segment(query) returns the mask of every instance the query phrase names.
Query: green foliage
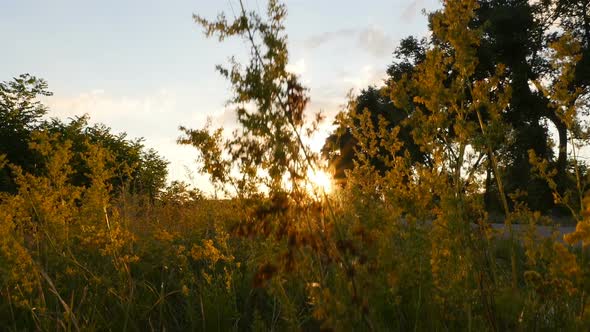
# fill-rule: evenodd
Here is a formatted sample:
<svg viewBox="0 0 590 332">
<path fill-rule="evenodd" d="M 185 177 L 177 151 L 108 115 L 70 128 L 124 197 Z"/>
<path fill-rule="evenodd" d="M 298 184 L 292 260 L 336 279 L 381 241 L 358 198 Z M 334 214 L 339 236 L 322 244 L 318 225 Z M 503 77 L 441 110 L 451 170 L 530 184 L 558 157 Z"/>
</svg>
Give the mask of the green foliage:
<svg viewBox="0 0 590 332">
<path fill-rule="evenodd" d="M 329 163 L 330 167 L 334 169 L 334 178 L 338 180 L 345 180 L 345 171 L 350 170 L 354 167 L 354 163 L 357 159 L 358 151 L 364 149 L 353 136 L 354 127 L 360 126 L 357 115 L 366 111 L 370 116 L 370 120 L 373 126 L 378 126 L 380 121 L 387 121 L 388 125 L 385 130 L 391 131 L 398 126 L 398 136 L 404 147 L 399 153 L 409 153 L 413 162 L 428 163 L 427 156 L 422 153 L 414 142 L 411 136 L 411 130 L 406 124 L 409 112 L 396 108 L 384 89 L 380 91 L 373 87 L 362 91 L 350 107 L 351 112 L 344 112 L 338 115 L 334 124 L 338 126 L 335 131 L 327 139 L 322 151 L 323 156 Z M 370 160 L 374 167 L 383 173 L 387 168 L 384 162 L 377 157 L 388 155 L 388 151 L 381 149 L 376 158 Z"/>
<path fill-rule="evenodd" d="M 114 190 L 119 191 L 126 190 L 147 195 L 152 202 L 164 188 L 167 175 L 167 163 L 154 149 L 146 150 L 141 139 L 130 140 L 125 133 L 119 134 L 112 133 L 111 129 L 101 124 L 89 125 L 89 117 L 86 115 L 72 119 L 68 123 L 55 118 L 43 120 L 49 109 L 39 101 L 39 97 L 52 95 L 47 90 L 47 84 L 44 80 L 25 74 L 8 82 L 0 83 L 0 154 L 4 154 L 10 163 L 18 166 L 28 172 L 36 174 L 42 169 L 44 160 L 38 151 L 30 149 L 29 145 L 38 133 L 57 134 L 61 143 L 69 141 L 74 155 L 71 161 L 76 185 L 89 186 L 90 181 L 83 157 L 88 151 L 88 144 L 97 144 L 110 151 L 114 157 L 111 162 L 117 170 L 115 176 L 110 180 Z M 0 191 L 13 192 L 17 190 L 15 175 L 4 165 L 0 171 Z"/>
<path fill-rule="evenodd" d="M 571 22 L 582 22 L 586 9 L 580 4 L 568 6 L 566 1 L 531 3 L 525 0 L 480 0 L 468 25 L 470 29 L 478 30 L 481 35 L 472 55 L 476 57 L 474 78 L 481 79 L 494 74 L 499 66 L 503 66 L 506 78 L 498 87 L 511 89 L 510 102 L 502 116 L 505 129 L 495 131 L 494 148 L 507 195 L 526 191 L 528 195 L 518 197 L 533 208 L 548 212 L 554 205 L 550 187 L 532 174 L 528 154 L 531 149 L 541 158 L 549 160 L 558 173 L 556 180 L 561 194 L 573 187 L 572 174 L 567 157 L 571 147 L 570 134 L 559 110 L 552 106 L 551 97 L 532 85 L 534 81 L 559 76 L 559 72 L 550 64 L 551 42 L 559 38 L 559 34 L 550 30 L 557 25 L 572 34 L 573 38 L 585 45 L 583 24 L 576 25 Z M 387 85 L 397 84 L 414 75 L 416 65 L 426 61 L 425 52 L 430 45 L 440 47 L 442 52 L 457 52 L 444 38 L 433 33 L 429 39 L 418 40 L 415 36 L 403 39 L 394 54 L 394 61 L 388 70 Z M 415 110 L 412 98 L 420 91 L 407 91 L 402 109 L 388 105 L 392 102 L 387 97 L 377 105 L 364 102 L 368 96 L 375 95 L 373 88 L 369 87 L 361 93 L 357 100 L 360 110 L 352 107 L 351 111 L 361 112 L 365 106 L 375 119 L 383 114 L 392 127 L 400 125 L 400 139 L 411 153 L 415 161 L 430 160 L 428 154 L 421 156 L 409 134 L 412 125 L 399 121 Z M 337 178 L 344 178 L 344 170 L 352 168 L 355 157 L 354 147 L 356 143 L 351 138 L 345 119 L 355 118 L 351 113 L 345 112 L 337 117 L 337 129 L 327 140 L 323 151 L 325 156 L 336 170 Z M 485 193 L 486 209 L 491 213 L 497 213 L 501 204 L 497 197 L 498 190 L 488 155 L 482 161 L 488 165 Z M 585 66 L 583 57 L 577 61 L 572 71 L 575 77 L 567 91 L 575 95 L 575 89 L 588 86 L 581 82 Z M 548 123 L 553 124 L 557 130 L 557 155 L 553 150 Z M 436 29 L 436 14 L 431 14 L 430 30 Z M 487 110 L 482 108 L 481 113 L 484 122 L 488 120 Z M 379 88 L 381 95 L 389 94 L 387 86 Z M 450 83 L 433 76 L 441 85 Z M 374 160 L 375 167 L 383 170 L 383 166 Z"/>
<path fill-rule="evenodd" d="M 240 127 L 231 138 L 222 143 L 220 130 L 209 135 L 208 129 L 194 131 L 181 127 L 187 136 L 178 139 L 180 143 L 193 145 L 199 149 L 206 169 L 211 172 L 212 180 L 230 183 L 239 194 L 249 195 L 258 191 L 258 186 L 262 185 L 272 192 L 283 191 L 286 178 L 293 188 L 301 187 L 301 182 L 306 178 L 309 164 L 317 158 L 302 142 L 305 120 L 304 111 L 309 99 L 306 88 L 302 86 L 296 75 L 287 71 L 288 58 L 287 43 L 283 21 L 286 15 L 286 7 L 277 1 L 269 1 L 266 21 L 254 12 L 247 13 L 242 3 L 240 15 L 229 23 L 223 13 L 213 23 L 199 16 L 194 17 L 197 23 L 202 26 L 207 36 L 217 36 L 221 42 L 228 37 L 239 37 L 249 42 L 251 56 L 247 65 L 242 67 L 233 57 L 230 62 L 230 68 L 218 66 L 218 72 L 231 82 L 233 95 L 227 103 L 234 107 Z M 321 115 L 317 113 L 315 122 L 305 132 L 311 134 L 321 119 Z M 237 179 L 231 175 L 233 171 L 239 171 L 240 175 Z M 226 154 L 221 153 L 222 148 Z"/>
<path fill-rule="evenodd" d="M 47 113 L 47 108 L 36 99 L 41 96 L 49 96 L 52 94 L 47 89 L 47 83 L 43 80 L 27 74 L 23 74 L 15 78 L 11 81 L 0 82 L 0 154 L 5 154 L 9 160 L 31 171 L 38 160 L 36 155 L 28 149 L 28 144 L 30 140 L 30 133 L 40 125 L 43 116 Z M 8 168 L 4 167 L 0 171 L 0 191 L 15 191 L 15 184 Z"/>
<path fill-rule="evenodd" d="M 89 144 L 98 145 L 110 151 L 113 156 L 111 166 L 116 169 L 115 173 L 110 182 L 114 190 L 118 192 L 125 191 L 146 195 L 150 201 L 154 200 L 164 188 L 167 175 L 167 162 L 154 150 L 145 148 L 141 139 L 132 140 L 127 138 L 127 134 L 123 133 L 117 134 L 112 133 L 110 128 L 102 124 L 89 125 L 89 116 L 77 117 L 68 122 L 64 122 L 58 119 L 54 118 L 44 123 L 40 130 L 59 135 L 63 141 L 68 140 L 72 142 L 74 155 L 72 162 L 75 169 L 75 184 L 85 186 L 89 185 L 88 171 L 83 160 L 83 155 L 87 152 Z"/>
<path fill-rule="evenodd" d="M 157 205 L 148 216 L 138 204 L 133 206 L 110 195 L 110 181 L 117 171 L 112 166 L 113 155 L 99 145 L 88 144 L 83 160 L 88 170 L 89 186 L 73 185 L 74 170 L 69 164 L 74 156 L 71 142 L 54 135 L 37 134 L 31 147 L 45 159 L 44 168 L 39 176 L 27 173 L 14 166 L 19 192 L 14 195 L 3 195 L 0 201 L 0 232 L 4 235 L 0 244 L 2 309 L 2 328 L 20 330 L 30 328 L 40 329 L 89 330 L 99 329 L 138 330 L 170 326 L 180 330 L 188 327 L 225 330 L 235 323 L 233 304 L 234 285 L 239 282 L 239 265 L 229 249 L 227 236 L 215 212 L 224 210 L 222 202 L 206 202 L 180 212 L 175 205 Z M 224 318 L 215 315 L 219 306 L 229 309 Z M 193 310 L 199 301 L 201 310 Z"/>
</svg>

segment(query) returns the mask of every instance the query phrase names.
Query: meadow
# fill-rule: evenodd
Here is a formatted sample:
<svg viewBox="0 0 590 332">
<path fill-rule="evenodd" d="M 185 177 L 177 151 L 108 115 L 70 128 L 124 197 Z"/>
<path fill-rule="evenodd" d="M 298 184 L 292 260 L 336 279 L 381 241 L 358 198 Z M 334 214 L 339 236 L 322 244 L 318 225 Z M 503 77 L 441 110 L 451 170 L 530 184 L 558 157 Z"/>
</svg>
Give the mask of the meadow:
<svg viewBox="0 0 590 332">
<path fill-rule="evenodd" d="M 181 126 L 178 143 L 195 147 L 201 172 L 208 175 L 218 195 L 208 195 L 181 182 L 165 183 L 165 163 L 138 143 L 87 123 L 85 117 L 69 123 L 45 122 L 22 127 L 24 150 L 33 161 L 19 162 L 0 149 L 0 183 L 8 188 L 0 194 L 0 329 L 10 331 L 576 331 L 590 330 L 590 271 L 587 245 L 590 241 L 590 195 L 585 195 L 589 177 L 579 152 L 588 141 L 586 122 L 588 86 L 577 70 L 587 41 L 565 23 L 545 46 L 544 79 L 518 81 L 517 62 L 499 63 L 506 54 L 498 51 L 495 63 L 486 66 L 485 48 L 495 30 L 480 20 L 494 1 L 447 0 L 442 9 L 430 14 L 430 41 L 406 38 L 384 85 L 350 98 L 322 152 L 314 151 L 304 143 L 324 118 L 308 113 L 309 92 L 296 74 L 287 71 L 286 5 L 270 0 L 266 13 L 249 12 L 243 7 L 232 20 L 221 15 L 213 21 L 194 16 L 207 37 L 243 39 L 250 51 L 249 61 L 217 67 L 232 87 L 228 102 L 235 110 L 240 128 L 231 135 L 207 125 L 199 130 Z M 522 86 L 530 88 L 565 131 L 566 150 L 553 155 L 549 148 L 523 144 L 542 120 L 522 106 Z M 8 122 L 22 109 L 22 117 L 46 112 L 36 98 L 47 86 L 29 75 L 1 85 L 0 105 Z M 553 214 L 558 212 L 577 227 L 564 237 Z M 544 13 L 525 1 L 518 5 L 531 9 L 530 16 Z M 538 226 L 554 229 L 551 236 L 541 236 Z M 492 227 L 493 221 L 504 222 L 503 228 Z M 17 135 L 11 127 L 0 134 Z"/>
</svg>

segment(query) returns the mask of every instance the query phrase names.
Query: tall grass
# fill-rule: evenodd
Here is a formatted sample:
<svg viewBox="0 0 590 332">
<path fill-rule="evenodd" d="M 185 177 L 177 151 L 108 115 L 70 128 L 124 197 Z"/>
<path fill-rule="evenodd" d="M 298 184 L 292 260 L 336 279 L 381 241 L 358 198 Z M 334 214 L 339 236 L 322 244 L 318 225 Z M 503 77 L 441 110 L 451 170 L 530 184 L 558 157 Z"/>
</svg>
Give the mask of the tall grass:
<svg viewBox="0 0 590 332">
<path fill-rule="evenodd" d="M 501 165 L 494 154 L 504 126 L 501 115 L 509 101 L 510 89 L 502 65 L 486 79 L 473 78 L 478 31 L 467 28 L 477 2 L 448 0 L 444 10 L 432 15 L 434 32 L 454 53 L 433 46 L 413 73 L 385 90 L 400 109 L 413 108 L 408 124 L 418 147 L 431 158 L 428 163 L 414 163 L 398 138 L 399 128 L 389 130 L 385 119 L 373 122 L 369 113 L 350 111 L 352 134 L 359 143 L 354 168 L 347 173 L 346 185 L 329 195 L 308 192 L 306 173 L 318 167 L 318 158 L 303 144 L 302 133 L 306 131 L 303 111 L 309 98 L 297 77 L 286 70 L 288 56 L 282 21 L 287 9 L 276 1 L 269 1 L 269 23 L 244 10 L 233 22 L 197 19 L 209 36 L 246 38 L 251 44 L 253 58 L 245 73 L 235 62 L 230 70 L 218 68 L 233 83 L 233 103 L 244 131 L 225 142 L 220 131 L 182 129 L 181 143 L 198 147 L 204 168 L 220 190 L 231 186 L 233 194 L 226 200 L 206 198 L 179 185 L 172 186 L 157 199 L 115 192 L 108 183 L 115 173 L 111 153 L 90 143 L 83 157 L 91 184 L 83 188 L 72 183 L 71 143 L 40 132 L 31 146 L 45 158 L 45 170 L 33 176 L 13 166 L 18 193 L 0 195 L 0 323 L 5 330 L 228 331 L 327 331 L 419 331 L 590 330 L 588 299 L 590 281 L 586 246 L 590 240 L 590 201 L 582 199 L 585 177 L 576 169 L 577 195 L 560 196 L 547 161 L 530 156 L 536 172 L 555 188 L 558 202 L 569 205 L 579 221 L 575 232 L 561 240 L 559 232 L 545 239 L 536 232 L 537 224 L 552 222 L 517 202 L 511 205 L 502 189 Z M 492 167 L 504 206 L 505 230 L 496 232 L 484 207 L 482 173 Z M 527 226 L 524 233 L 512 232 L 513 221 Z M 481 122 L 480 108 L 485 106 L 490 120 Z M 377 170 L 372 161 L 379 160 L 388 170 Z M 256 112 L 247 112 L 244 103 L 256 104 Z M 267 192 L 256 189 L 265 184 Z"/>
<path fill-rule="evenodd" d="M 485 226 L 485 213 L 460 209 L 462 202 L 442 198 L 440 211 L 433 207 L 430 214 L 414 206 L 430 204 L 398 195 L 393 202 L 387 189 L 376 198 L 372 181 L 385 179 L 349 176 L 358 182 L 331 195 L 331 208 L 311 198 L 294 202 L 289 196 L 240 200 L 180 199 L 178 193 L 151 204 L 147 198 L 109 193 L 108 152 L 94 147 L 85 159 L 91 171 L 92 186 L 84 188 L 71 185 L 68 176 L 69 145 L 40 136 L 37 147 L 47 159 L 48 169 L 40 176 L 18 173 L 19 193 L 2 197 L 0 212 L 2 297 L 0 304 L 1 321 L 5 330 L 191 330 L 214 331 L 241 330 L 318 330 L 328 328 L 336 330 L 539 330 L 554 329 L 577 330 L 588 327 L 587 302 L 588 270 L 584 263 L 585 249 L 565 246 L 553 238 L 542 239 L 533 231 L 541 216 L 522 207 L 517 217 L 531 229 L 519 238 L 504 238 Z M 517 286 L 512 285 L 511 246 L 516 246 Z M 484 218 L 477 227 L 465 227 L 462 218 Z M 409 205 L 410 211 L 399 207 Z"/>
</svg>

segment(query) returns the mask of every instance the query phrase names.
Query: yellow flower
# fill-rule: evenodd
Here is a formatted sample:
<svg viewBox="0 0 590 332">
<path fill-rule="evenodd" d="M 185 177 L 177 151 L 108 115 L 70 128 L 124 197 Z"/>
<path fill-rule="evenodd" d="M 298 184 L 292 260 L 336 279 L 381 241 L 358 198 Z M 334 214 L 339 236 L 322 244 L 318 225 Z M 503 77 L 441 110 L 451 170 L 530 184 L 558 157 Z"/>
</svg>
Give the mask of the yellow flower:
<svg viewBox="0 0 590 332">
<path fill-rule="evenodd" d="M 183 284 L 181 288 L 181 292 L 184 296 L 188 296 L 190 291 L 190 290 L 187 286 Z"/>
</svg>

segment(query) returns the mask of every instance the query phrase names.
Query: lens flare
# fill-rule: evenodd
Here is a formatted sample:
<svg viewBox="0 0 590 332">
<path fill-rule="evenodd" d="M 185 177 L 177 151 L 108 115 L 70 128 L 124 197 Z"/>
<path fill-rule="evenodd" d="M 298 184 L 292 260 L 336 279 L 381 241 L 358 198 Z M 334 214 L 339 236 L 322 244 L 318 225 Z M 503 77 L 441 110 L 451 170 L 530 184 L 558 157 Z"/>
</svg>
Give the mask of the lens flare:
<svg viewBox="0 0 590 332">
<path fill-rule="evenodd" d="M 308 178 L 311 185 L 310 191 L 315 192 L 321 193 L 322 191 L 327 194 L 331 192 L 332 188 L 332 178 L 330 174 L 324 171 L 320 170 L 313 171 L 309 170 L 308 173 Z"/>
</svg>

